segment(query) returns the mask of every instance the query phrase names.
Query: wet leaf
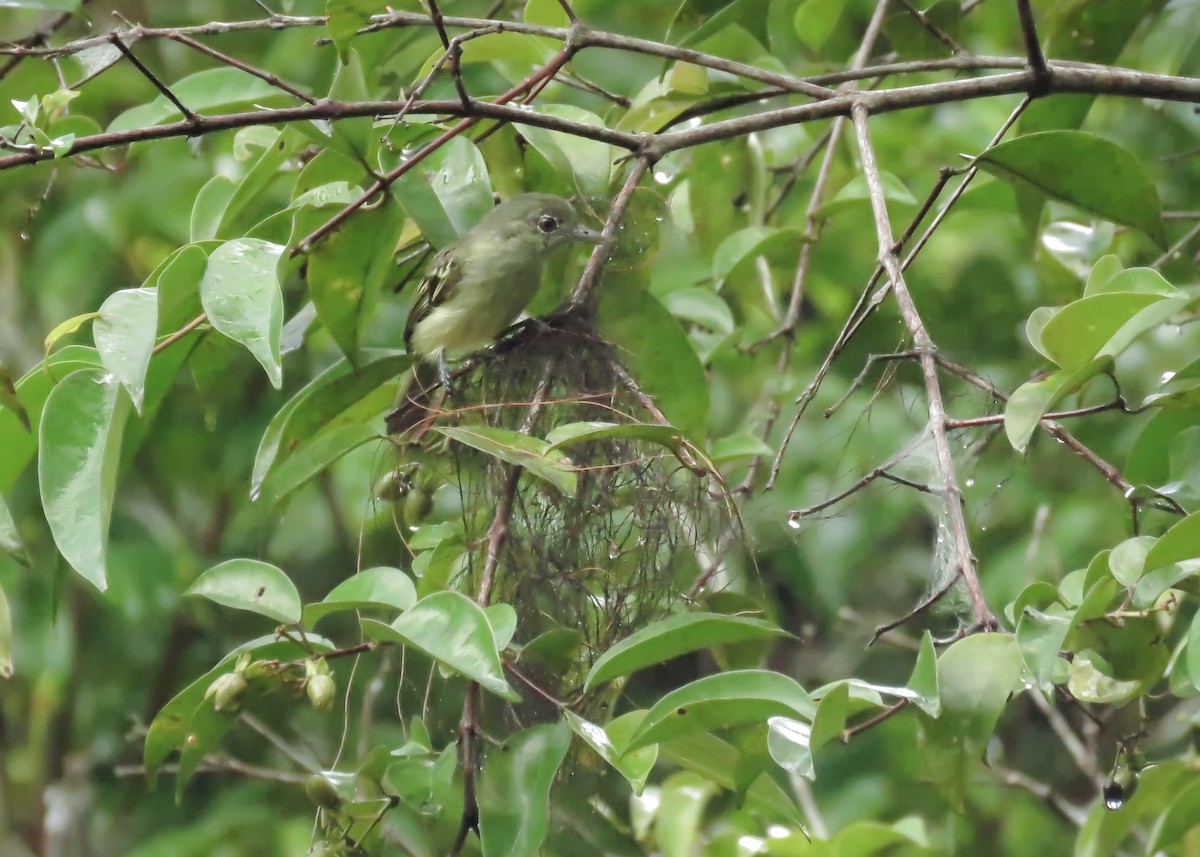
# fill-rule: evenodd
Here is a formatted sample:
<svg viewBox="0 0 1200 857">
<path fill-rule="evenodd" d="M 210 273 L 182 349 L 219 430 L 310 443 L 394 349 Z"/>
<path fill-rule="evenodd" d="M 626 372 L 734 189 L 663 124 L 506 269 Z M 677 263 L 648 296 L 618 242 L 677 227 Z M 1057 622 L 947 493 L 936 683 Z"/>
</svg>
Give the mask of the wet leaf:
<svg viewBox="0 0 1200 857">
<path fill-rule="evenodd" d="M 57 548 L 74 570 L 100 590 L 107 589 L 106 555 L 109 525 L 123 433 L 129 410 L 130 400 L 113 375 L 97 369 L 81 369 L 65 377 L 48 395 L 40 426 L 38 468 L 42 506 Z"/>
</svg>

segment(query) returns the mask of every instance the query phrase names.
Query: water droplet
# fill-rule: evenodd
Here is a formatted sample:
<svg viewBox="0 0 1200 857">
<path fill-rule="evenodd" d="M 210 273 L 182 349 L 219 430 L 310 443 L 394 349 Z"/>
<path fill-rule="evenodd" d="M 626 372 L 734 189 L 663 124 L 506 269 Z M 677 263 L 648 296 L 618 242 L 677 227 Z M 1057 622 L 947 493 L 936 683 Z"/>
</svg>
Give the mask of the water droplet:
<svg viewBox="0 0 1200 857">
<path fill-rule="evenodd" d="M 787 517 L 787 526 L 794 530 L 799 530 L 802 526 L 802 521 L 801 516 L 793 512 Z"/>
<path fill-rule="evenodd" d="M 1162 374 L 1160 378 L 1160 384 L 1166 384 L 1172 380 L 1176 373 L 1172 371 L 1167 371 Z"/>
<path fill-rule="evenodd" d="M 1119 810 L 1123 805 L 1123 799 L 1119 796 L 1105 798 L 1105 808 L 1111 811 Z"/>
<path fill-rule="evenodd" d="M 969 488 L 975 486 L 975 481 L 973 478 L 969 478 L 964 482 L 965 486 Z"/>
<path fill-rule="evenodd" d="M 661 170 L 659 170 L 654 173 L 654 180 L 660 184 L 667 184 L 674 178 L 671 174 Z"/>
<path fill-rule="evenodd" d="M 19 239 L 22 241 L 29 241 L 30 237 L 29 233 L 23 229 L 19 234 Z"/>
</svg>

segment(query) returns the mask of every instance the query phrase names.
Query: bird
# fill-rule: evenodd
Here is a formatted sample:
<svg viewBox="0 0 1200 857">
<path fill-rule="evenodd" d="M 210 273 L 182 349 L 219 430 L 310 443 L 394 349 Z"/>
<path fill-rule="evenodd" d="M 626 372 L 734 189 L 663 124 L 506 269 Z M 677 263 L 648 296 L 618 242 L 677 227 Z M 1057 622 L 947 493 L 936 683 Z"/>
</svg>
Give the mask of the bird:
<svg viewBox="0 0 1200 857">
<path fill-rule="evenodd" d="M 418 287 L 404 330 L 404 344 L 409 353 L 437 363 L 443 388 L 450 388 L 445 354 L 479 349 L 495 341 L 515 321 L 538 290 L 545 261 L 555 248 L 574 242 L 603 243 L 603 235 L 583 225 L 573 205 L 566 198 L 544 193 L 524 193 L 500 203 L 463 235 L 436 253 Z"/>
</svg>

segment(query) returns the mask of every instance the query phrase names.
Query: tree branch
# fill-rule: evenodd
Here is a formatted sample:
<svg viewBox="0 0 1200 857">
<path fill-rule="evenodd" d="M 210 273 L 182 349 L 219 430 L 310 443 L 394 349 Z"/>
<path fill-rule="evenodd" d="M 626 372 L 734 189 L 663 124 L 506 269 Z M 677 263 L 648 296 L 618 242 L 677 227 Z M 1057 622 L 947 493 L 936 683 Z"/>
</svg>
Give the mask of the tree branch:
<svg viewBox="0 0 1200 857">
<path fill-rule="evenodd" d="M 869 114 L 862 104 L 854 106 L 852 115 L 875 220 L 881 264 L 886 271 L 902 317 L 918 352 L 925 385 L 929 419 L 929 430 L 935 447 L 938 472 L 942 483 L 939 487 L 950 525 L 956 556 L 957 575 L 964 580 L 972 606 L 974 627 L 991 628 L 997 623 L 985 601 L 978 579 L 963 507 L 962 493 L 957 481 L 945 426 L 946 413 L 937 372 L 936 347 L 926 329 L 906 284 L 896 252 L 880 174 L 869 132 Z"/>
</svg>

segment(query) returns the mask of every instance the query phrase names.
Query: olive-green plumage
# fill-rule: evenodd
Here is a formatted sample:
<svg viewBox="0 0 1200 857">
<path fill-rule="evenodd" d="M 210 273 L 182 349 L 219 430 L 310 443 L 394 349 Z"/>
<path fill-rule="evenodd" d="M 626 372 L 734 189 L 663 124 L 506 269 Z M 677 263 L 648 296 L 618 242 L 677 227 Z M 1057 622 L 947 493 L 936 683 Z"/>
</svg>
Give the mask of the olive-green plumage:
<svg viewBox="0 0 1200 857">
<path fill-rule="evenodd" d="M 403 334 L 408 351 L 443 363 L 445 352 L 477 349 L 490 343 L 515 321 L 538 289 L 545 258 L 555 247 L 574 241 L 601 242 L 600 234 L 582 225 L 570 201 L 548 194 L 528 193 L 503 202 L 486 215 L 476 226 L 437 253 L 419 286 Z"/>
</svg>

